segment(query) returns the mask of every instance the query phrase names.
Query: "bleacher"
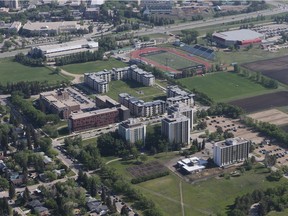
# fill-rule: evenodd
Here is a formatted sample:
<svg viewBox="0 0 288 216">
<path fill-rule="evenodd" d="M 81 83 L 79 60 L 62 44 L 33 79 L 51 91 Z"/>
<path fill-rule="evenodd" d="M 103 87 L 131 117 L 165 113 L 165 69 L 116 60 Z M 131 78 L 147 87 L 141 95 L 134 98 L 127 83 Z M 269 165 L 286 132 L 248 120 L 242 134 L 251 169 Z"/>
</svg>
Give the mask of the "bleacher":
<svg viewBox="0 0 288 216">
<path fill-rule="evenodd" d="M 184 46 L 180 46 L 180 50 L 181 49 L 187 52 L 192 54 L 209 60 L 213 60 L 215 59 L 215 55 L 214 50 L 211 49 L 200 45 L 196 45 L 192 46 L 185 44 Z"/>
</svg>

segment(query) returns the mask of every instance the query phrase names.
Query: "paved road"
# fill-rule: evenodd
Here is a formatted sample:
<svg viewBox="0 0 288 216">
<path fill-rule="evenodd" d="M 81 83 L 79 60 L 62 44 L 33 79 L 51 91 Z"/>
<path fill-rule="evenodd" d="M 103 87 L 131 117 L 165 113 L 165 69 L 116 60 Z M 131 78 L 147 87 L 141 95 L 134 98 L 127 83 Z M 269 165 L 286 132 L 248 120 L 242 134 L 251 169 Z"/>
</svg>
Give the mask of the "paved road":
<svg viewBox="0 0 288 216">
<path fill-rule="evenodd" d="M 168 31 L 170 32 L 174 31 L 178 31 L 186 29 L 191 29 L 209 26 L 226 23 L 233 21 L 237 21 L 241 20 L 245 18 L 254 18 L 258 16 L 259 15 L 263 15 L 265 16 L 278 14 L 283 12 L 288 11 L 288 7 L 278 7 L 278 3 L 272 0 L 268 2 L 278 8 L 265 10 L 262 11 L 245 14 L 241 14 L 237 15 L 209 19 L 205 21 L 185 22 L 187 23 L 178 24 L 162 27 L 155 27 L 151 29 L 145 29 L 137 31 L 130 31 L 136 36 L 140 36 L 159 33 L 163 33 Z M 26 53 L 31 49 L 23 49 L 21 50 L 12 51 L 10 52 L 0 53 L 0 58 L 11 57 L 20 52 Z M 92 37 L 98 37 L 102 35 L 106 35 L 111 33 L 111 31 L 109 31 L 97 35 L 89 34 L 83 36 L 87 38 Z M 75 40 L 76 38 L 72 39 Z"/>
</svg>

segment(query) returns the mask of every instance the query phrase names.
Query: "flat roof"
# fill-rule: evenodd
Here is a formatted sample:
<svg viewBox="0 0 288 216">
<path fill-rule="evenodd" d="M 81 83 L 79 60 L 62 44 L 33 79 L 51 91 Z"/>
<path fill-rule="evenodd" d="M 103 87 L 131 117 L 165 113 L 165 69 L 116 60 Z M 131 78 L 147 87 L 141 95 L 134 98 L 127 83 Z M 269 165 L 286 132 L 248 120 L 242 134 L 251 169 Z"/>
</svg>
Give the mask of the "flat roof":
<svg viewBox="0 0 288 216">
<path fill-rule="evenodd" d="M 255 31 L 248 29 L 239 29 L 241 30 L 236 30 L 223 32 L 215 33 L 212 35 L 226 40 L 233 41 L 239 41 L 250 40 L 263 37 L 264 35 Z"/>
<path fill-rule="evenodd" d="M 93 116 L 95 115 L 107 113 L 117 111 L 117 108 L 112 107 L 114 108 L 106 108 L 92 111 L 88 112 L 78 113 L 74 113 L 70 116 L 72 120 L 88 117 Z"/>
<path fill-rule="evenodd" d="M 59 28 L 68 27 L 80 28 L 80 24 L 79 26 L 76 21 L 64 21 L 60 22 L 27 22 L 23 27 L 23 29 L 26 29 L 31 31 L 36 30 L 58 30 Z"/>
<path fill-rule="evenodd" d="M 238 145 L 244 143 L 248 141 L 249 140 L 247 140 L 243 138 L 235 137 L 236 138 L 231 138 L 215 143 L 214 145 L 221 148 L 225 148 L 226 147 Z"/>
</svg>

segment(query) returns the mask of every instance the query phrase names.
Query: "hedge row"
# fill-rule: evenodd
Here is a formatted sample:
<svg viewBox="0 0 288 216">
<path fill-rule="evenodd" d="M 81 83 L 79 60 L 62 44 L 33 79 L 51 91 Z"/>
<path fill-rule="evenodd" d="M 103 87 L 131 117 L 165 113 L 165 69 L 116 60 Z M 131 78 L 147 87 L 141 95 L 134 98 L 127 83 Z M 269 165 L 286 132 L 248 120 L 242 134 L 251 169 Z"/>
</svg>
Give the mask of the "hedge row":
<svg viewBox="0 0 288 216">
<path fill-rule="evenodd" d="M 133 178 L 131 181 L 132 184 L 136 184 L 150 180 L 165 176 L 169 175 L 169 171 L 164 171 L 166 172 L 157 173 L 150 175 L 140 177 L 136 178 Z"/>
</svg>

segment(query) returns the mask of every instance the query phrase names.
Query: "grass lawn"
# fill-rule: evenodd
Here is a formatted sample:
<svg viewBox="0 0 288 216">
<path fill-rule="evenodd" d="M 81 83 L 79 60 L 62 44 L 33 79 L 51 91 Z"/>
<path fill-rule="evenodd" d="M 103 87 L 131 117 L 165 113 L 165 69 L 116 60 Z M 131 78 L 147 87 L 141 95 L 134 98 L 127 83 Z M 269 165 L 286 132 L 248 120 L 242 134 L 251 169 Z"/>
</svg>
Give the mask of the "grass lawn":
<svg viewBox="0 0 288 216">
<path fill-rule="evenodd" d="M 144 56 L 142 56 L 148 59 L 159 63 L 162 65 L 166 65 L 177 70 L 179 69 L 188 67 L 193 66 L 199 64 L 197 63 L 182 57 L 169 52 L 164 52 L 162 53 L 150 55 Z"/>
<path fill-rule="evenodd" d="M 267 173 L 262 168 L 255 172 L 254 170 L 247 172 L 242 176 L 229 179 L 216 179 L 214 178 L 198 183 L 192 185 L 184 182 L 182 182 L 182 186 L 184 209 L 185 215 L 215 215 L 218 213 L 222 215 L 227 215 L 228 207 L 233 204 L 236 197 L 243 195 L 257 189 L 264 189 L 281 184 L 278 182 L 270 182 L 266 180 Z M 136 188 L 140 189 L 142 193 L 155 202 L 159 208 L 163 211 L 165 215 L 182 216 L 179 193 L 179 182 L 180 180 L 176 175 L 170 174 L 171 175 L 138 184 Z M 286 181 L 284 177 L 280 182 Z"/>
<path fill-rule="evenodd" d="M 47 81 L 51 83 L 55 83 L 59 81 L 67 80 L 68 78 L 61 75 L 53 74 L 51 70 L 45 67 L 31 67 L 23 65 L 19 63 L 15 62 L 10 58 L 6 58 L 4 59 L 0 59 L 0 69 L 1 67 L 0 74 L 1 79 L 0 82 L 3 83 L 9 82 L 30 81 Z"/>
<path fill-rule="evenodd" d="M 105 69 L 109 70 L 113 68 L 116 68 L 128 66 L 126 64 L 113 58 L 108 59 L 110 60 L 104 61 L 96 61 L 83 63 L 73 64 L 66 65 L 61 67 L 64 70 L 73 74 L 83 74 L 89 72 L 97 72 Z"/>
<path fill-rule="evenodd" d="M 253 82 L 236 74 L 229 72 L 221 72 L 217 73 L 209 74 L 203 77 L 197 76 L 199 77 L 191 77 L 178 80 L 183 84 L 190 90 L 195 89 L 206 94 L 210 97 L 217 101 L 229 101 L 227 100 L 242 98 L 264 93 L 269 91 L 269 90 L 260 85 Z"/>
<path fill-rule="evenodd" d="M 119 93 L 127 93 L 129 94 L 145 101 L 151 101 L 162 97 L 165 96 L 165 93 L 159 89 L 155 87 L 149 87 L 143 86 L 140 84 L 136 82 L 129 80 L 121 81 L 123 80 L 119 80 L 115 81 L 111 81 L 109 84 L 109 91 L 105 94 L 107 95 L 117 101 L 118 101 L 118 97 Z"/>
<path fill-rule="evenodd" d="M 287 50 L 283 49 L 278 50 L 280 51 L 274 52 L 269 52 L 257 47 L 257 45 L 253 45 L 255 46 L 251 49 L 247 51 L 243 50 L 231 52 L 216 52 L 216 60 L 223 63 L 230 64 L 234 62 L 241 63 L 253 62 L 254 61 L 268 59 L 277 57 L 287 55 Z"/>
</svg>

